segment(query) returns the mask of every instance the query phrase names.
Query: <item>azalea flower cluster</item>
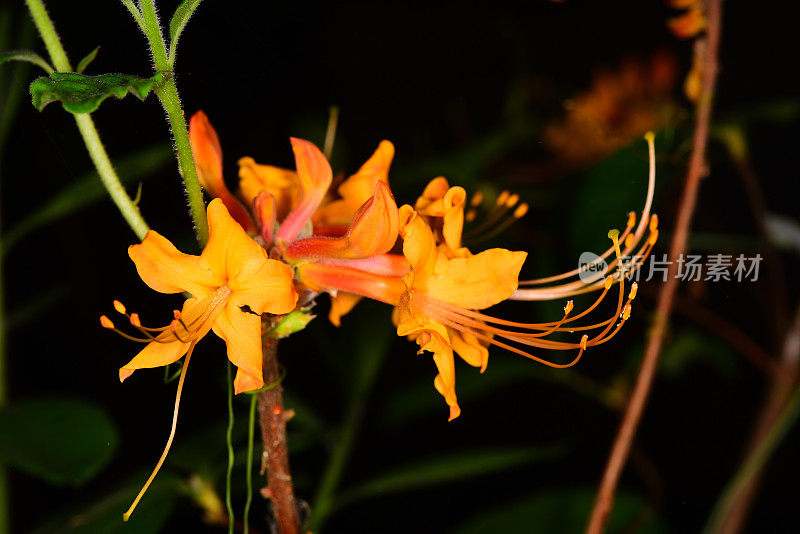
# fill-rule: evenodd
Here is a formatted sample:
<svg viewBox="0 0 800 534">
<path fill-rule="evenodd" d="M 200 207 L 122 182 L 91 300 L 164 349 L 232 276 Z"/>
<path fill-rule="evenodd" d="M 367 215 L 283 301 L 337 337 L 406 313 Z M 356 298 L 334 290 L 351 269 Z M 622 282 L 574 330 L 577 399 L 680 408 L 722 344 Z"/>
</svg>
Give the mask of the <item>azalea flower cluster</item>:
<svg viewBox="0 0 800 534">
<path fill-rule="evenodd" d="M 235 393 L 257 391 L 264 386 L 262 371 L 262 340 L 265 325 L 280 323 L 281 316 L 308 309 L 321 292 L 331 295 L 330 320 L 335 326 L 364 297 L 391 305 L 397 334 L 417 343 L 420 353 L 431 352 L 438 372 L 433 384 L 449 406 L 449 421 L 461 415 L 455 388 L 455 355 L 483 372 L 488 364 L 488 345 L 495 345 L 557 369 L 574 365 L 588 347 L 603 344 L 614 336 L 629 317 L 637 289 L 635 282 L 626 296 L 625 277 L 641 266 L 657 240 L 657 216 L 649 216 L 655 182 L 653 137 L 649 133 L 650 171 L 647 199 L 637 227 L 635 214 L 630 212 L 624 233 L 609 231 L 613 245 L 592 263 L 561 275 L 519 282 L 519 274 L 528 253 L 495 248 L 475 253 L 463 245 L 465 221 L 475 221 L 483 199 L 479 192 L 467 203 L 467 191 L 439 176 L 429 183 L 415 204 L 398 207 L 389 187 L 388 173 L 394 154 L 393 144 L 384 140 L 363 167 L 332 190 L 333 173 L 327 159 L 313 143 L 292 137 L 296 171 L 260 164 L 248 157 L 239 160 L 239 190 L 236 196 L 227 189 L 222 172 L 222 151 L 217 135 L 203 111 L 191 117 L 190 136 L 201 184 L 214 199 L 208 205 L 209 240 L 200 256 L 184 254 L 157 232 L 149 231 L 141 243 L 128 248 L 142 281 L 158 292 L 190 294 L 180 310 L 173 310 L 173 320 L 164 327 L 147 327 L 118 300 L 113 305 L 141 335 L 133 336 L 122 331 L 104 314 L 100 325 L 146 346 L 118 372 L 122 382 L 138 369 L 165 366 L 185 357 L 180 373 L 170 435 L 160 460 L 124 518 L 128 518 L 165 460 L 175 434 L 181 393 L 189 361 L 197 342 L 212 331 L 226 342 L 229 360 L 236 366 Z M 593 305 L 573 315 L 574 301 L 568 300 L 560 320 L 542 323 L 522 323 L 494 317 L 480 311 L 506 300 L 551 300 L 601 290 Z M 469 235 L 483 239 L 497 234 L 528 211 L 517 196 L 504 191 L 484 219 Z M 587 326 L 574 324 L 599 306 L 614 285 L 618 286 L 617 308 L 607 319 Z M 529 352 L 531 348 L 578 351 L 571 361 L 557 364 Z M 553 339 L 581 331 L 578 342 Z M 614 258 L 605 270 L 596 268 L 613 254 Z"/>
<path fill-rule="evenodd" d="M 460 415 L 455 386 L 454 354 L 483 372 L 488 365 L 488 345 L 495 345 L 553 367 L 567 367 L 577 362 L 587 347 L 603 344 L 616 334 L 629 316 L 637 284 L 626 294 L 625 275 L 639 268 L 657 240 L 657 217 L 649 214 L 655 177 L 652 160 L 647 200 L 637 228 L 635 213 L 630 213 L 624 233 L 609 232 L 613 244 L 596 262 L 615 256 L 607 273 L 587 274 L 592 265 L 553 277 L 520 282 L 518 277 L 527 253 L 496 248 L 475 253 L 462 244 L 464 221 L 474 219 L 482 201 L 480 193 L 469 201 L 465 190 L 440 177 L 430 182 L 414 205 L 397 206 L 387 180 L 395 147 L 383 140 L 369 160 L 332 192 L 333 173 L 327 159 L 313 143 L 299 139 L 290 139 L 297 166 L 295 171 L 259 164 L 247 156 L 239 160 L 239 191 L 235 196 L 225 185 L 222 170 L 222 152 L 217 134 L 202 111 L 191 118 L 190 135 L 202 186 L 214 198 L 208 206 L 209 240 L 201 256 L 184 255 L 156 231 L 149 232 L 141 244 L 131 246 L 128 251 L 143 281 L 157 292 L 191 294 L 167 327 L 144 328 L 137 314 L 129 314 L 119 301 L 114 305 L 143 336 L 123 334 L 106 315 L 100 319 L 103 326 L 148 345 L 119 371 L 121 381 L 138 369 L 168 365 L 191 353 L 197 341 L 211 330 L 226 342 L 229 360 L 239 368 L 235 380 L 236 393 L 262 388 L 261 318 L 284 315 L 309 304 L 322 292 L 331 295 L 330 321 L 336 325 L 364 296 L 394 306 L 393 318 L 398 334 L 418 343 L 420 353 L 431 352 L 438 372 L 433 384 L 449 406 L 451 420 Z M 591 291 L 602 292 L 593 304 L 582 312 L 573 314 L 573 301 L 567 301 L 560 320 L 542 323 L 521 323 L 493 317 L 480 311 L 506 300 L 546 300 L 566 298 Z M 503 193 L 486 218 L 489 227 L 503 226 L 528 211 L 516 195 Z M 614 286 L 618 286 L 617 309 L 608 319 L 589 325 L 574 324 L 594 310 Z M 573 360 L 559 365 L 528 352 L 531 347 L 549 350 L 576 350 Z M 577 341 L 555 340 L 554 335 L 582 332 Z M 625 264 L 625 256 L 639 259 Z"/>
</svg>

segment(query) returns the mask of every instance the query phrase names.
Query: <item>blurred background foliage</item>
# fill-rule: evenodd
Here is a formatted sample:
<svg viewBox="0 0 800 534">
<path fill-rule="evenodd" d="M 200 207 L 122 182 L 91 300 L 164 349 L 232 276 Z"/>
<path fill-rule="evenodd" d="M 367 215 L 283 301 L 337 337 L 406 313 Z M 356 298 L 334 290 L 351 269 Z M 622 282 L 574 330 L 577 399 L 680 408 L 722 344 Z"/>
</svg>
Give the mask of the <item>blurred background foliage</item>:
<svg viewBox="0 0 800 534">
<path fill-rule="evenodd" d="M 530 251 L 522 277 L 531 278 L 571 270 L 580 251 L 606 249 L 608 228 L 624 226 L 628 211 L 641 211 L 648 176 L 644 130 L 657 131 L 658 185 L 654 209 L 663 218 L 657 255 L 665 253 L 691 144 L 692 107 L 681 90 L 691 64 L 691 45 L 670 35 L 665 22 L 675 12 L 659 2 L 494 2 L 475 9 L 462 4 L 419 7 L 361 2 L 327 4 L 205 2 L 181 37 L 176 76 L 187 114 L 203 108 L 221 135 L 226 177 L 235 184 L 237 158 L 248 154 L 260 162 L 291 167 L 290 134 L 322 144 L 330 106 L 339 106 L 340 118 L 332 160 L 334 171 L 351 172 L 386 138 L 398 149 L 389 179 L 398 201 L 413 203 L 427 181 L 438 175 L 492 198 L 509 188 L 532 206 L 529 215 L 505 232 L 479 244 Z M 100 186 L 70 118 L 54 105 L 39 114 L 26 97 L 36 66 L 12 62 L 0 66 L 0 169 L 4 406 L 0 412 L 0 464 L 4 464 L 12 532 L 223 532 L 226 395 L 221 341 L 204 343 L 188 380 L 175 448 L 129 524 L 119 518 L 164 444 L 174 389 L 156 369 L 120 386 L 115 373 L 136 348 L 97 326 L 114 297 L 158 323 L 172 298 L 155 294 L 140 283 L 125 250 L 135 239 Z M 555 371 L 494 348 L 484 376 L 462 364 L 456 369 L 462 416 L 448 425 L 442 399 L 432 390 L 433 362 L 394 334 L 386 307 L 365 301 L 335 329 L 325 319 L 329 299 L 320 297 L 315 322 L 280 346 L 287 406 L 297 413 L 288 426 L 293 477 L 315 532 L 580 532 L 641 356 L 657 283 L 643 283 L 631 321 L 613 342 L 590 350 L 577 368 Z M 740 459 L 767 380 L 757 362 L 775 355 L 798 295 L 799 180 L 790 158 L 797 144 L 800 90 L 789 51 L 799 49 L 793 19 L 777 8 L 726 2 L 710 173 L 702 185 L 690 248 L 694 254 L 754 254 L 773 247 L 758 282 L 692 282 L 683 287 L 664 351 L 661 370 L 618 495 L 609 532 L 690 532 L 699 530 Z M 153 100 L 108 101 L 93 115 L 111 156 L 148 222 L 187 252 L 196 248 L 161 109 Z M 100 47 L 87 71 L 150 74 L 143 38 L 118 2 L 49 3 L 49 10 L 73 61 Z M 795 532 L 799 434 L 795 430 L 776 453 L 749 521 L 752 531 Z M 42 48 L 21 4 L 0 7 L 0 49 Z M 236 399 L 234 504 L 239 511 L 243 502 L 247 399 Z M 563 302 L 510 304 L 503 313 L 535 321 L 558 319 Z M 753 216 L 747 172 L 764 192 L 770 232 L 766 243 Z M 252 532 L 269 533 L 268 504 L 257 498 L 251 520 Z M 171 13 L 178 2 L 160 2 L 163 13 Z"/>
</svg>

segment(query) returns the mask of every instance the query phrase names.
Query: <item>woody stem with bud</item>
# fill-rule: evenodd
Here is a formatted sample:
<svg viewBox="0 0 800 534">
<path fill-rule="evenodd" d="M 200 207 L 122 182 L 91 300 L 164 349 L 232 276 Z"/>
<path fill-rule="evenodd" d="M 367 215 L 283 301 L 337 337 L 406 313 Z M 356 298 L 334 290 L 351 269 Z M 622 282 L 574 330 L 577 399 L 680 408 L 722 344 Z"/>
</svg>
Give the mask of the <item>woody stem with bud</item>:
<svg viewBox="0 0 800 534">
<path fill-rule="evenodd" d="M 261 493 L 271 500 L 279 534 L 300 534 L 300 521 L 289 468 L 288 449 L 286 435 L 286 422 L 288 418 L 284 409 L 281 384 L 277 383 L 274 387 L 269 387 L 258 393 L 258 411 L 264 450 L 262 461 L 262 473 L 266 470 L 267 487 Z M 272 384 L 280 381 L 280 372 L 277 360 L 277 352 L 278 340 L 265 335 L 262 337 L 263 357 L 263 378 L 265 384 Z"/>
</svg>

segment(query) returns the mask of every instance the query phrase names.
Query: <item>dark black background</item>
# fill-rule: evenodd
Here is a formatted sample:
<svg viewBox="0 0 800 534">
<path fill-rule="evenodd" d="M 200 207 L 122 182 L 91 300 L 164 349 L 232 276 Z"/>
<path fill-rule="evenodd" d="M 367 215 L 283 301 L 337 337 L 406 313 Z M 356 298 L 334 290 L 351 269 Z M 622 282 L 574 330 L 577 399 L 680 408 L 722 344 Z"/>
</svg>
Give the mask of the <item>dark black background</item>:
<svg viewBox="0 0 800 534">
<path fill-rule="evenodd" d="M 260 162 L 292 166 L 288 136 L 301 136 L 321 144 L 329 106 L 342 109 L 333 167 L 353 172 L 382 139 L 390 139 L 398 149 L 393 168 L 403 177 L 392 184 L 399 202 L 412 202 L 431 175 L 413 175 L 418 163 L 456 152 L 501 127 L 510 93 L 531 80 L 544 81 L 550 95 L 533 107 L 532 120 L 558 116 L 561 100 L 587 87 L 595 70 L 666 48 L 678 57 L 681 73 L 688 71 L 692 46 L 669 35 L 664 20 L 674 12 L 660 2 L 548 2 L 421 5 L 367 2 L 330 4 L 205 1 L 181 37 L 175 71 L 186 115 L 203 108 L 221 136 L 227 178 L 233 182 L 236 158 L 248 154 Z M 15 473 L 12 479 L 15 531 L 24 532 L 71 501 L 89 502 L 107 488 L 155 461 L 167 435 L 173 389 L 162 385 L 160 372 L 141 372 L 121 386 L 115 374 L 136 348 L 98 328 L 97 315 L 110 312 L 114 297 L 160 323 L 178 301 L 149 291 L 137 278 L 125 250 L 135 239 L 110 202 L 105 201 L 34 234 L 19 246 L 5 263 L 6 307 L 13 311 L 55 287 L 61 296 L 50 309 L 11 331 L 8 361 L 11 399 L 46 393 L 73 394 L 103 405 L 119 425 L 123 442 L 110 467 L 83 489 L 55 489 Z M 546 380 L 517 385 L 462 405 L 462 418 L 447 425 L 445 406 L 392 433 L 381 426 L 381 410 L 394 389 L 433 381 L 430 359 L 414 356 L 415 347 L 398 338 L 381 372 L 344 486 L 419 457 L 476 447 L 569 444 L 569 456 L 556 462 L 374 500 L 343 510 L 328 526 L 332 532 L 441 532 L 461 523 L 478 510 L 539 491 L 596 487 L 619 416 Z M 737 362 L 736 380 L 728 381 L 699 364 L 678 380 L 657 381 L 637 442 L 660 475 L 659 513 L 673 532 L 697 532 L 737 463 L 763 390 L 764 378 L 747 363 Z M 726 1 L 716 108 L 718 117 L 798 95 L 796 23 L 779 6 Z M 40 113 L 23 102 L 2 164 L 2 225 L 8 228 L 66 184 L 90 169 L 89 160 L 71 118 L 54 104 Z M 151 72 L 145 40 L 120 3 L 106 2 L 50 2 L 48 7 L 73 63 L 98 45 L 101 51 L 87 73 L 120 72 L 145 75 Z M 343 334 L 325 323 L 325 303 L 311 329 L 282 344 L 281 356 L 288 370 L 286 387 L 306 399 L 327 421 L 338 423 L 347 386 L 347 337 L 372 335 L 355 327 Z M 770 211 L 797 218 L 797 126 L 756 121 L 749 126 L 754 165 L 761 179 Z M 556 200 L 497 242 L 545 257 L 559 271 L 572 268 L 569 252 L 586 245 L 559 241 L 578 176 L 569 174 L 541 185 Z M 225 417 L 223 343 L 210 337 L 199 348 L 187 383 L 177 440 Z M 107 101 L 93 117 L 113 158 L 169 138 L 162 110 L 153 96 L 144 101 Z M 745 192 L 722 157 L 701 187 L 695 227 L 702 231 L 755 236 Z M 798 435 L 793 433 L 777 453 L 752 516 L 751 531 L 796 531 Z M 188 253 L 193 243 L 177 170 L 172 166 L 144 182 L 142 211 L 147 221 Z M 713 287 L 705 297 L 707 306 L 718 311 L 773 353 L 776 347 L 762 283 L 747 287 Z M 639 312 L 615 342 L 593 351 L 580 370 L 602 382 L 627 365 L 622 356 L 642 346 L 653 301 L 642 297 Z M 483 170 L 479 181 L 502 185 L 504 168 L 548 159 L 535 134 L 527 143 Z M 300 497 L 310 500 L 326 456 L 319 446 L 292 457 Z M 659 246 L 665 252 L 680 188 L 680 171 L 660 192 L 656 206 L 666 229 Z M 196 508 L 180 505 L 168 532 L 203 528 Z M 621 487 L 653 497 L 639 472 L 628 469 Z M 787 254 L 789 302 L 796 300 L 797 255 Z M 367 303 L 347 321 L 354 323 L 371 314 L 389 312 L 376 303 Z M 343 353 L 341 363 L 321 356 L 320 343 L 335 344 Z M 537 175 L 519 186 L 536 199 Z M 163 20 L 176 2 L 161 2 Z M 492 360 L 516 357 L 493 349 Z M 446 167 L 436 171 L 460 182 Z M 602 237 L 606 229 L 586 228 Z M 723 151 L 712 143 L 712 155 Z"/>
</svg>

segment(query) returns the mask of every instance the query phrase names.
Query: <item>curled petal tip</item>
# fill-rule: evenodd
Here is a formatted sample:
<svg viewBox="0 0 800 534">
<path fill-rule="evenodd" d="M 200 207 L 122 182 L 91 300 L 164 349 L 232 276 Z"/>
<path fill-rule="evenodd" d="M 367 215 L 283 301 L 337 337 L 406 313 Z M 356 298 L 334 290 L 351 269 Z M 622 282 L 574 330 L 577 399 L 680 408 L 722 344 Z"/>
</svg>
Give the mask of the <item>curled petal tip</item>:
<svg viewBox="0 0 800 534">
<path fill-rule="evenodd" d="M 448 422 L 452 421 L 460 416 L 461 412 L 460 408 L 457 404 L 455 405 L 450 406 L 450 411 L 449 415 Z"/>
<path fill-rule="evenodd" d="M 120 368 L 119 372 L 119 376 L 120 382 L 124 382 L 124 380 L 125 380 L 133 374 L 134 370 L 124 368 Z"/>
</svg>

